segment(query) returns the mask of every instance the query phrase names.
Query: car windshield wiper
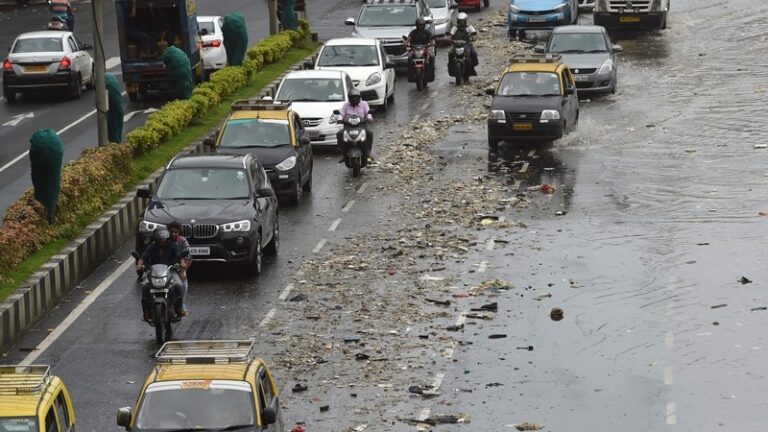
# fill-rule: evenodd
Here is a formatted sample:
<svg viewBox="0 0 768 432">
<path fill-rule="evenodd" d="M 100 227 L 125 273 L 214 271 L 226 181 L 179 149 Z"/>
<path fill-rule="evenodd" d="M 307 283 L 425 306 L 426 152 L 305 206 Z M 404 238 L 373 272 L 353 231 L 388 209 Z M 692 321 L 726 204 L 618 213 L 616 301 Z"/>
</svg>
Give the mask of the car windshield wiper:
<svg viewBox="0 0 768 432">
<path fill-rule="evenodd" d="M 292 101 L 297 102 L 305 101 L 309 101 L 320 102 L 320 100 L 312 98 L 298 98 L 296 99 L 292 99 Z"/>
<path fill-rule="evenodd" d="M 234 425 L 221 429 L 215 429 L 215 431 L 229 431 L 244 430 L 249 429 L 254 427 L 254 425 L 250 424 L 245 424 L 243 425 Z"/>
<path fill-rule="evenodd" d="M 176 200 L 205 200 L 214 199 L 214 198 L 194 197 L 172 197 L 169 199 Z"/>
<path fill-rule="evenodd" d="M 535 96 L 545 97 L 556 96 L 560 96 L 560 94 L 540 94 L 542 95 L 537 95 Z"/>
<path fill-rule="evenodd" d="M 603 49 L 593 49 L 595 50 L 590 50 L 584 51 L 582 52 L 589 53 L 601 53 L 608 52 L 607 50 Z"/>
<path fill-rule="evenodd" d="M 234 146 L 222 146 L 222 148 L 229 148 L 233 149 L 246 148 L 271 148 L 289 145 L 289 143 L 282 143 L 278 144 L 254 144 L 250 145 Z"/>
<path fill-rule="evenodd" d="M 540 95 L 530 94 L 505 94 L 507 95 L 502 95 L 500 96 L 513 97 L 535 97 Z"/>
<path fill-rule="evenodd" d="M 570 49 L 568 50 L 556 51 L 553 53 L 584 53 L 589 52 L 581 49 L 580 49 Z"/>
</svg>

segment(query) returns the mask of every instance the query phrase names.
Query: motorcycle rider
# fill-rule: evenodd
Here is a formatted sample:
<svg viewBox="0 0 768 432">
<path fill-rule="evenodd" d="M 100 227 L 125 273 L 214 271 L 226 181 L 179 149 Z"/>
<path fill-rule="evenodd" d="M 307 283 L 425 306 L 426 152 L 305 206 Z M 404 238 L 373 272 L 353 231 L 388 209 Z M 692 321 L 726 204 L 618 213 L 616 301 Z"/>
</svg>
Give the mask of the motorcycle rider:
<svg viewBox="0 0 768 432">
<path fill-rule="evenodd" d="M 74 31 L 74 16 L 72 13 L 72 6 L 69 0 L 49 0 L 49 7 L 52 17 L 58 17 L 62 19 L 67 25 L 69 31 Z"/>
<path fill-rule="evenodd" d="M 468 16 L 465 12 L 458 13 L 457 21 L 457 25 L 451 30 L 449 38 L 451 42 L 458 40 L 465 40 L 470 53 L 471 63 L 471 70 L 469 75 L 476 75 L 474 68 L 479 64 L 477 54 L 472 43 L 472 41 L 477 33 L 476 29 L 471 25 L 468 24 Z M 453 58 L 455 54 L 455 48 L 452 47 L 449 53 L 449 65 L 452 64 Z"/>
<path fill-rule="evenodd" d="M 362 100 L 360 91 L 353 87 L 348 94 L 348 101 L 342 107 L 337 121 L 342 123 L 351 115 L 356 115 L 368 123 L 373 122 L 373 120 L 368 103 Z M 366 142 L 363 151 L 363 166 L 366 165 L 371 153 L 372 148 L 373 134 L 371 130 L 366 126 L 365 130 L 366 136 Z M 343 129 L 337 133 L 337 140 L 338 146 L 342 153 L 342 157 L 340 163 L 345 161 L 346 155 L 346 146 L 343 139 Z"/>
<path fill-rule="evenodd" d="M 431 31 L 426 29 L 426 21 L 422 16 L 416 19 L 415 24 L 416 28 L 409 33 L 406 44 L 409 48 L 413 45 L 433 46 L 435 38 Z M 429 49 L 427 50 L 428 54 L 427 60 L 428 66 L 427 76 L 431 78 L 426 81 L 433 81 L 434 77 L 434 57 Z M 409 77 L 411 74 L 411 58 L 412 52 L 409 56 Z"/>
<path fill-rule="evenodd" d="M 186 270 L 191 266 L 191 260 L 190 247 L 189 243 L 185 237 L 181 235 L 181 225 L 178 221 L 173 221 L 167 225 L 170 236 L 170 241 L 175 244 L 179 249 L 181 257 L 185 264 L 185 267 L 179 269 L 179 276 L 184 286 L 184 294 L 183 299 L 184 299 L 188 290 L 188 282 Z M 183 302 L 181 315 L 186 316 L 188 312 L 185 304 Z"/>
<path fill-rule="evenodd" d="M 186 269 L 186 262 L 181 250 L 176 243 L 170 242 L 170 234 L 167 228 L 161 227 L 156 229 L 153 234 L 154 242 L 146 248 L 136 264 L 136 270 L 140 271 L 145 264 L 149 266 L 157 264 L 163 264 L 169 266 L 176 264 L 182 269 Z M 142 308 L 145 321 L 151 321 L 151 311 L 152 300 L 149 291 L 149 286 L 145 284 L 142 294 Z M 186 293 L 186 283 L 182 281 L 180 275 L 176 272 L 171 271 L 171 276 L 173 281 L 180 289 L 179 295 L 183 306 Z M 177 314 L 180 316 L 185 316 L 187 311 L 183 309 Z"/>
</svg>

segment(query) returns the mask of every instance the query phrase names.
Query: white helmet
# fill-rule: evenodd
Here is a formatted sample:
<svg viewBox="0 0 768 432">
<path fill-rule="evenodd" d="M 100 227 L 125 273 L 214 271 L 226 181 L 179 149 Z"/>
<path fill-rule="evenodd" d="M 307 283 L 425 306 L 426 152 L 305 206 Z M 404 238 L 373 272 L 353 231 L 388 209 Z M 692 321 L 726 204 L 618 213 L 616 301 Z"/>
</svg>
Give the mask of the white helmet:
<svg viewBox="0 0 768 432">
<path fill-rule="evenodd" d="M 467 26 L 468 15 L 466 13 L 462 12 L 458 14 L 457 19 L 457 26 L 463 28 Z"/>
</svg>

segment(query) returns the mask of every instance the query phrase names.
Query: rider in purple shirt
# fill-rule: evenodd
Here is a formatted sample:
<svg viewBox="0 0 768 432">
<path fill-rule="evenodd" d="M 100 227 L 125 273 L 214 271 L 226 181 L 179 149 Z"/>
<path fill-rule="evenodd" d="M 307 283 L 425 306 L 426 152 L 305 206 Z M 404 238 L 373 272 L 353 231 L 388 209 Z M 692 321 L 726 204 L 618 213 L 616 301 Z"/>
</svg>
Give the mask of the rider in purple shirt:
<svg viewBox="0 0 768 432">
<path fill-rule="evenodd" d="M 366 101 L 362 101 L 360 91 L 354 88 L 348 92 L 348 101 L 342 107 L 340 111 L 340 117 L 339 119 L 342 123 L 349 115 L 356 115 L 368 123 L 373 121 L 369 106 Z M 365 160 L 369 159 L 372 148 L 373 133 L 366 125 L 366 145 L 364 151 Z M 343 129 L 337 133 L 337 141 L 339 149 L 343 152 L 341 162 L 345 160 L 343 154 L 345 151 L 343 140 Z"/>
</svg>

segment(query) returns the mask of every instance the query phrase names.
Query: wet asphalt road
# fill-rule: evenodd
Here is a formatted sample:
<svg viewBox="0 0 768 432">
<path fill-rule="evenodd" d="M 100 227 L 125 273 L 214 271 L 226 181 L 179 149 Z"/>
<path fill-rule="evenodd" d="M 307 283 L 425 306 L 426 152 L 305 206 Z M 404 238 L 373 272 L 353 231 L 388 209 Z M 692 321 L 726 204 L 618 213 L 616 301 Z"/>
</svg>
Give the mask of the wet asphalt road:
<svg viewBox="0 0 768 432">
<path fill-rule="evenodd" d="M 377 405 L 375 397 L 365 400 L 393 422 L 384 430 L 413 430 L 394 418 L 415 417 L 424 409 L 443 414 L 468 413 L 469 425 L 440 425 L 436 430 L 514 430 L 511 425 L 526 421 L 545 424 L 545 430 L 742 431 L 761 430 L 765 422 L 766 311 L 750 309 L 768 305 L 766 259 L 761 247 L 766 237 L 765 210 L 768 153 L 753 146 L 768 142 L 761 109 L 767 91 L 765 63 L 757 60 L 765 41 L 764 19 L 768 6 L 744 0 L 729 2 L 680 0 L 674 3 L 668 31 L 647 35 L 617 35 L 616 42 L 623 44 L 617 95 L 583 103 L 579 130 L 553 145 L 486 150 L 484 126 L 459 126 L 432 151 L 447 163 L 442 175 L 453 180 L 489 175 L 528 195 L 531 204 L 511 216 L 526 225 L 511 234 L 486 230 L 480 240 L 496 239 L 446 271 L 459 277 L 464 287 L 492 278 L 507 279 L 517 288 L 488 297 L 500 305 L 494 321 L 469 320 L 456 338 L 473 344 L 457 346 L 450 356 L 427 352 L 419 353 L 434 360 L 431 373 L 442 374 L 441 395 L 433 399 L 412 398 L 402 406 Z M 257 335 L 259 349 L 269 361 L 284 339 L 267 330 L 269 317 L 286 325 L 285 333 L 304 331 L 298 317 L 288 315 L 280 299 L 302 261 L 326 256 L 332 246 L 380 221 L 396 219 L 397 196 L 376 189 L 377 179 L 369 174 L 354 182 L 331 154 L 316 160 L 315 189 L 300 206 L 281 208 L 282 251 L 257 281 L 217 268 L 196 269 L 189 299 L 192 316 L 177 327 L 177 338 L 229 338 Z M 54 364 L 74 395 L 80 431 L 113 430 L 115 408 L 133 403 L 155 350 L 150 328 L 138 320 L 138 289 L 130 270 L 107 282 L 104 294 L 40 355 L 38 362 Z M 406 81 L 398 80 L 397 103 L 389 113 L 377 116 L 377 140 L 397 130 L 415 116 L 432 117 L 461 111 L 443 72 L 424 101 Z M 127 254 L 130 243 L 11 351 L 4 362 L 18 361 L 48 335 L 86 294 L 97 288 Z M 346 430 L 359 422 L 342 412 L 318 414 L 317 400 L 283 392 L 286 422 L 307 421 L 312 430 Z M 343 7 L 319 17 L 321 36 L 334 33 L 333 26 L 349 15 Z M 456 323 L 467 306 L 459 301 L 434 327 Z M 557 187 L 552 196 L 526 190 L 544 182 Z M 565 320 L 553 322 L 548 313 L 555 305 L 565 310 Z M 274 371 L 284 389 L 294 384 L 285 371 Z M 553 295 L 538 302 L 533 297 L 546 291 Z M 743 275 L 754 282 L 744 286 L 736 281 Z M 330 378 L 334 369 L 311 379 Z M 487 339 L 490 334 L 505 334 L 505 339 Z M 531 344 L 534 351 L 516 349 Z"/>
</svg>

